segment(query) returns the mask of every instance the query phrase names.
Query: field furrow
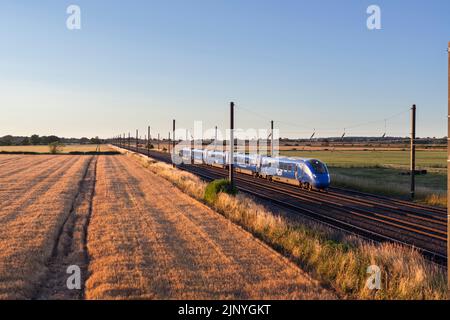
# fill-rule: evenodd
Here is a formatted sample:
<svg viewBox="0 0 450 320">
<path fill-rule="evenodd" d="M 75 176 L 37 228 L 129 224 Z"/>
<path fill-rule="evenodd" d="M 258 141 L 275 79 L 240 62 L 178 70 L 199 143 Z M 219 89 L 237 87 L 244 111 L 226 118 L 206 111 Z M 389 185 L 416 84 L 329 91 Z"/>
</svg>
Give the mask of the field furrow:
<svg viewBox="0 0 450 320">
<path fill-rule="evenodd" d="M 43 155 L 45 156 L 34 157 L 36 156 L 28 156 L 20 158 L 20 162 L 16 163 L 16 161 L 9 162 L 0 168 L 0 179 L 5 179 L 5 181 L 9 181 L 15 179 L 17 174 L 25 174 L 29 173 L 36 172 L 36 167 L 43 165 L 45 166 L 50 161 L 55 160 L 55 156 Z"/>
<path fill-rule="evenodd" d="M 18 212 L 26 206 L 31 204 L 38 199 L 41 194 L 47 190 L 68 169 L 76 163 L 79 159 L 67 157 L 63 157 L 61 158 L 56 158 L 51 160 L 46 167 L 36 166 L 31 173 L 24 173 L 19 175 L 11 181 L 8 179 L 0 179 L 0 200 L 2 203 L 2 211 L 0 217 L 1 222 L 10 212 Z"/>
<path fill-rule="evenodd" d="M 2 165 L 3 166 L 9 162 L 17 161 L 18 160 L 26 156 L 22 155 L 1 155 L 0 153 L 0 169 L 2 169 Z"/>
<path fill-rule="evenodd" d="M 48 193 L 52 192 L 51 187 L 57 183 L 72 167 L 76 167 L 78 162 L 82 161 L 84 159 L 67 157 L 65 158 L 57 159 L 56 166 L 50 170 L 38 171 L 41 173 L 38 176 L 30 175 L 31 180 L 28 180 L 28 175 L 18 176 L 19 185 L 7 190 L 1 197 L 9 200 L 4 201 L 0 215 L 0 223 L 6 223 L 11 220 L 27 208 L 35 203 Z"/>
<path fill-rule="evenodd" d="M 22 158 L 15 159 L 13 162 L 0 166 L 0 178 L 3 183 L 12 183 L 17 182 L 18 176 L 22 175 L 26 175 L 31 179 L 35 176 L 41 175 L 43 170 L 47 170 L 58 167 L 61 160 L 60 158 L 68 158 L 66 157 L 53 155 L 53 156 L 48 155 L 44 155 L 37 158 L 33 161 L 33 156 L 25 156 Z"/>
</svg>

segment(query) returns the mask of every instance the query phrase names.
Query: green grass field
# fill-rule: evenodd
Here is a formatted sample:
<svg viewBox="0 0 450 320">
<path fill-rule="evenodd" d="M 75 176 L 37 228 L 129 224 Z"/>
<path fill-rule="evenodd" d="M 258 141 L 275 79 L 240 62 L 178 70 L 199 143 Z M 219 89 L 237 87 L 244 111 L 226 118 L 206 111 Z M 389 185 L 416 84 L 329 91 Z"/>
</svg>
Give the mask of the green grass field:
<svg viewBox="0 0 450 320">
<path fill-rule="evenodd" d="M 324 161 L 328 166 L 347 167 L 378 167 L 389 166 L 403 168 L 409 168 L 410 156 L 409 151 L 281 151 L 281 155 L 314 158 Z M 446 151 L 421 151 L 416 151 L 416 166 L 425 169 L 445 169 L 446 165 L 447 155 Z"/>
<path fill-rule="evenodd" d="M 409 170 L 409 151 L 282 151 L 281 154 L 285 156 L 294 156 L 320 159 L 328 165 L 332 181 L 332 186 L 341 187 L 372 193 L 403 198 L 408 198 L 410 189 L 410 176 L 400 174 Z M 417 201 L 433 205 L 446 206 L 447 176 L 446 163 L 447 155 L 446 151 L 420 151 L 416 153 L 416 168 L 429 170 L 427 175 L 416 175 L 416 195 Z"/>
</svg>

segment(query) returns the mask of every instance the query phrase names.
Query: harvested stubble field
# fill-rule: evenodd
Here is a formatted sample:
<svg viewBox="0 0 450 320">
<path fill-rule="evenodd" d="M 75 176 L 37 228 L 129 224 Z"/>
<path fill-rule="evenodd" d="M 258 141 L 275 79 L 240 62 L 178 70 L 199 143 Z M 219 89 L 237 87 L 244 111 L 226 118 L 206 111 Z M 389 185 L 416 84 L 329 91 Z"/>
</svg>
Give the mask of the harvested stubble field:
<svg viewBox="0 0 450 320">
<path fill-rule="evenodd" d="M 189 197 L 164 179 L 145 169 L 130 158 L 123 156 L 36 156 L 0 155 L 0 299 L 100 299 L 163 299 L 244 298 L 303 299 L 334 298 L 334 294 L 323 288 L 295 265 L 222 216 Z M 75 264 L 82 268 L 82 290 L 68 290 L 66 286 L 66 267 Z"/>
<path fill-rule="evenodd" d="M 29 146 L 0 146 L 0 152 L 22 152 L 43 153 L 49 153 L 49 145 L 31 145 Z M 88 144 L 84 145 L 80 144 L 67 144 L 62 147 L 61 153 L 80 152 L 93 152 L 97 151 L 97 147 L 97 145 L 93 144 Z M 113 150 L 107 145 L 99 145 L 99 149 L 98 151 L 103 152 L 108 152 Z"/>
<path fill-rule="evenodd" d="M 55 245 L 60 235 L 61 227 L 71 212 L 82 180 L 93 157 L 69 156 L 8 156 L 0 155 L 0 162 L 0 295 L 2 299 L 14 299 L 35 298 L 40 290 L 39 285 L 48 279 L 47 265 L 55 254 Z"/>
</svg>

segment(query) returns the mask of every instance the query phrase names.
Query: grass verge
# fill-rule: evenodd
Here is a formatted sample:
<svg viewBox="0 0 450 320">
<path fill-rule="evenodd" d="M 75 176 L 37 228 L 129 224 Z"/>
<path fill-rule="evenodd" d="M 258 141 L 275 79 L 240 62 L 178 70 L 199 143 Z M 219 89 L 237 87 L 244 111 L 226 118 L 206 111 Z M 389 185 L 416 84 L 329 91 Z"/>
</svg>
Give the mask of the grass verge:
<svg viewBox="0 0 450 320">
<path fill-rule="evenodd" d="M 341 298 L 356 299 L 445 299 L 447 295 L 446 273 L 444 269 L 428 261 L 414 249 L 394 244 L 374 244 L 321 225 L 309 222 L 302 223 L 279 214 L 257 203 L 251 198 L 242 194 L 231 196 L 225 193 L 219 193 L 215 201 L 208 204 L 218 212 L 250 232 L 292 260 L 325 285 L 335 289 Z M 207 184 L 195 175 L 173 168 L 169 165 L 150 160 L 144 156 L 128 153 L 137 159 L 148 169 L 171 182 L 183 191 L 199 201 L 203 201 Z M 367 268 L 372 265 L 377 265 L 382 271 L 382 288 L 378 290 L 368 290 L 366 284 L 368 280 Z"/>
<path fill-rule="evenodd" d="M 206 186 L 203 199 L 209 204 L 213 204 L 217 201 L 220 194 L 221 193 L 225 193 L 233 195 L 237 195 L 237 189 L 231 185 L 229 181 L 225 179 L 218 179 L 220 180 L 215 180 L 211 182 Z"/>
</svg>

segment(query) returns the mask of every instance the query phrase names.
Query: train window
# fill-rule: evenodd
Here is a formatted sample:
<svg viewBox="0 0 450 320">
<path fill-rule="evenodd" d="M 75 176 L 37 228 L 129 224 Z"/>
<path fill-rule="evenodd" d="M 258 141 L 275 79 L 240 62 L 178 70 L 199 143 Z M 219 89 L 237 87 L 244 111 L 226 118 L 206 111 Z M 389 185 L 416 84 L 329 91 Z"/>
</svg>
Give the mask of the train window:
<svg viewBox="0 0 450 320">
<path fill-rule="evenodd" d="M 315 173 L 322 174 L 327 173 L 327 170 L 324 164 L 321 162 L 317 160 L 310 160 L 308 162 L 312 168 L 314 172 Z"/>
</svg>

